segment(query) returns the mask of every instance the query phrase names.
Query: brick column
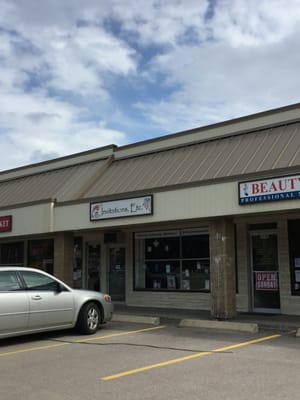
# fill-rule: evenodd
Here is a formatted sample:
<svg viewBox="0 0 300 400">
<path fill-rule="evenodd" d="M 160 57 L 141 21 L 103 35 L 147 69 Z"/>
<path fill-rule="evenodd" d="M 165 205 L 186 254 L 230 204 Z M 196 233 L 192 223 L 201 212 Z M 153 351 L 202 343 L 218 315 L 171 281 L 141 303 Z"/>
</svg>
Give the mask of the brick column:
<svg viewBox="0 0 300 400">
<path fill-rule="evenodd" d="M 221 218 L 212 222 L 210 229 L 210 259 L 211 265 L 210 269 L 211 283 L 211 313 L 212 317 L 222 319 L 234 318 L 236 315 L 236 284 L 235 261 L 234 236 L 234 225 L 231 219 L 227 218 Z"/>
<path fill-rule="evenodd" d="M 61 279 L 66 283 L 71 286 L 73 286 L 73 245 L 74 247 L 73 235 L 68 233 L 60 233 L 55 236 L 54 245 L 54 274 L 57 278 Z"/>
</svg>

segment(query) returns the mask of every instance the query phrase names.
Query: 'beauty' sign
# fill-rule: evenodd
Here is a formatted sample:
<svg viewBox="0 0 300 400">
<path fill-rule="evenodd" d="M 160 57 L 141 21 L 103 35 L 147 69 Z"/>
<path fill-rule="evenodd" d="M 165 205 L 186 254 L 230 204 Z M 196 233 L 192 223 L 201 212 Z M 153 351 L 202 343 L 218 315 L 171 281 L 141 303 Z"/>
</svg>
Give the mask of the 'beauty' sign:
<svg viewBox="0 0 300 400">
<path fill-rule="evenodd" d="M 268 179 L 244 182 L 239 183 L 239 205 L 247 205 L 255 203 L 272 201 L 287 200 L 292 200 L 300 198 L 300 175 L 294 175 L 292 176 L 288 176 L 272 178 Z"/>
</svg>

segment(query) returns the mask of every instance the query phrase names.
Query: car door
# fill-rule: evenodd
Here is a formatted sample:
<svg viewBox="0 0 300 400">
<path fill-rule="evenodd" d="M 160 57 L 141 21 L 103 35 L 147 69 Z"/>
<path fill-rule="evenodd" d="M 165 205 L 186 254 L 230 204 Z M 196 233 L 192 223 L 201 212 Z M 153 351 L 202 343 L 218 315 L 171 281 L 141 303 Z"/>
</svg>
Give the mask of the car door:
<svg viewBox="0 0 300 400">
<path fill-rule="evenodd" d="M 14 334 L 25 331 L 28 327 L 29 311 L 29 305 L 28 294 L 22 288 L 15 272 L 16 271 L 0 271 L 0 336 L 5 335 Z"/>
<path fill-rule="evenodd" d="M 57 328 L 63 328 L 72 326 L 74 319 L 74 304 L 73 293 L 61 285 L 54 279 L 37 271 L 22 271 L 20 273 L 27 287 L 29 299 L 29 329 L 33 330 Z"/>
</svg>

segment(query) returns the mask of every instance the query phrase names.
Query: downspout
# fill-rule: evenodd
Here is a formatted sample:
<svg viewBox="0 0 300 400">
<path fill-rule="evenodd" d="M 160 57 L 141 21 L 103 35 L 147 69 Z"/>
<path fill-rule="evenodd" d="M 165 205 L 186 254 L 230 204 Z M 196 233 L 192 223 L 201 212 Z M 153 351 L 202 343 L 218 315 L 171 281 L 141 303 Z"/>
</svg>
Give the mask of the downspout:
<svg viewBox="0 0 300 400">
<path fill-rule="evenodd" d="M 50 232 L 53 232 L 54 230 L 54 211 L 56 200 L 56 198 L 52 199 L 51 198 L 50 209 Z"/>
</svg>

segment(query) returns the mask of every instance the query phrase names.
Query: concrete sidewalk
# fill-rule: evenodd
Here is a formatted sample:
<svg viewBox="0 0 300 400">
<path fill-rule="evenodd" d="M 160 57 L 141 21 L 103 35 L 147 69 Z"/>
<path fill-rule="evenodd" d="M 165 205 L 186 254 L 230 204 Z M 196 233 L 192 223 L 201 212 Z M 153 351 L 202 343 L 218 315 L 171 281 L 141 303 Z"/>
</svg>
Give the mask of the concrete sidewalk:
<svg viewBox="0 0 300 400">
<path fill-rule="evenodd" d="M 217 320 L 212 318 L 209 311 L 193 310 L 173 309 L 142 307 L 134 307 L 123 304 L 116 303 L 113 320 L 117 321 L 143 323 L 154 325 L 158 325 L 165 322 L 172 321 L 183 327 L 184 326 L 195 327 L 205 329 L 213 329 L 226 330 L 255 333 L 262 329 L 271 329 L 283 331 L 295 331 L 296 336 L 300 338 L 300 316 L 265 314 L 243 313 L 239 313 L 235 319 L 227 320 Z"/>
</svg>

